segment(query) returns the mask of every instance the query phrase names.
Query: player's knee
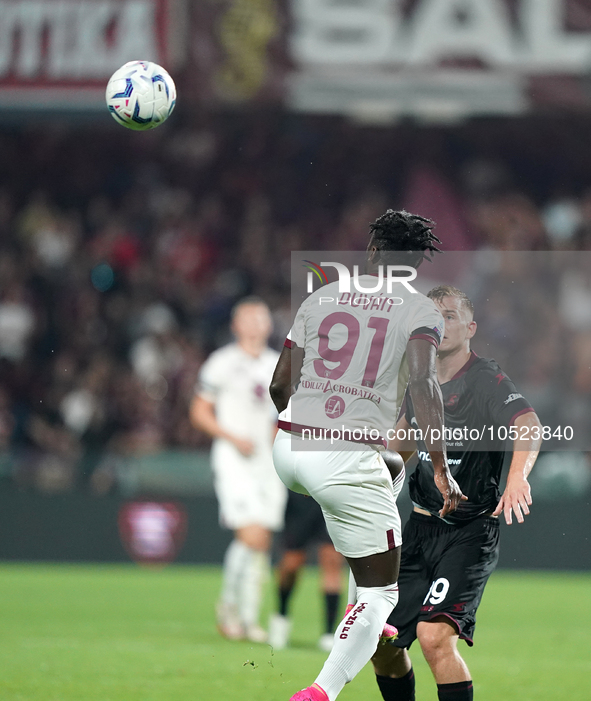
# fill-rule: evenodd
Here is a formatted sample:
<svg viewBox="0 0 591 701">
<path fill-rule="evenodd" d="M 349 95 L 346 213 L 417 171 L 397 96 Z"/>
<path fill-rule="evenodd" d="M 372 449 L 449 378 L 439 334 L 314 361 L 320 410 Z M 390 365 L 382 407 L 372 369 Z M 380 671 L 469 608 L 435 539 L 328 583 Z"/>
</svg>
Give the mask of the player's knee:
<svg viewBox="0 0 591 701">
<path fill-rule="evenodd" d="M 285 552 L 280 564 L 280 571 L 288 573 L 296 573 L 302 568 L 306 560 L 306 555 L 305 551 L 295 550 Z"/>
<path fill-rule="evenodd" d="M 325 570 L 338 573 L 340 575 L 343 563 L 343 556 L 335 550 L 332 544 L 327 544 L 320 547 L 318 551 L 318 555 L 319 565 Z"/>
<path fill-rule="evenodd" d="M 395 607 L 398 602 L 398 587 L 395 583 L 381 587 L 357 587 L 357 606 L 362 602 L 379 604 L 383 604 L 385 608 L 389 607 L 390 611 Z"/>
<path fill-rule="evenodd" d="M 449 623 L 442 621 L 420 621 L 417 625 L 417 637 L 425 657 L 437 656 L 454 650 L 458 635 L 456 629 Z"/>
<path fill-rule="evenodd" d="M 271 536 L 270 532 L 265 528 L 261 526 L 253 524 L 242 528 L 237 531 L 237 535 L 238 539 L 251 549 L 264 552 L 266 552 L 270 549 Z"/>
</svg>

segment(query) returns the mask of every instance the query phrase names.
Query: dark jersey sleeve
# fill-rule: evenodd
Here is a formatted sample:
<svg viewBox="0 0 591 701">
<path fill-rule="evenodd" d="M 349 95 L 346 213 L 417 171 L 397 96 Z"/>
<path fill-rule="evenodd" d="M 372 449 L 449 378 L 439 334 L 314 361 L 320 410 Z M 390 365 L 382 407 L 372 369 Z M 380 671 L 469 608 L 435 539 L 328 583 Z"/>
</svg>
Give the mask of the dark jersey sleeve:
<svg viewBox="0 0 591 701">
<path fill-rule="evenodd" d="M 479 366 L 472 375 L 473 394 L 478 410 L 494 425 L 511 426 L 519 415 L 529 412 L 534 411 L 529 403 L 518 390 L 509 377 L 503 372 L 495 361 L 490 360 L 483 366 Z"/>
<path fill-rule="evenodd" d="M 441 333 L 439 328 L 437 327 L 430 328 L 430 327 L 423 326 L 413 330 L 410 336 L 409 340 L 417 339 L 421 339 L 426 340 L 433 344 L 437 349 L 441 341 Z"/>
</svg>

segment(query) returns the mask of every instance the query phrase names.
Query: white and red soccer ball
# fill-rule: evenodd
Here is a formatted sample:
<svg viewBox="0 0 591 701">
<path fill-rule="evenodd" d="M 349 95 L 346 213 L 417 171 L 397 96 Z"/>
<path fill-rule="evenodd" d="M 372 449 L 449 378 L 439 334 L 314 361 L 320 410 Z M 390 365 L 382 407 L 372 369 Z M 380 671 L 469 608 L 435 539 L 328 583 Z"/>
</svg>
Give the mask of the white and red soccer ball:
<svg viewBox="0 0 591 701">
<path fill-rule="evenodd" d="M 154 128 L 164 122 L 170 115 L 174 108 L 176 100 L 176 87 L 171 77 L 165 69 L 154 63 L 147 61 L 132 61 L 125 64 L 114 73 L 108 83 L 106 91 L 106 100 L 108 108 L 116 122 L 130 129 L 142 131 Z"/>
</svg>

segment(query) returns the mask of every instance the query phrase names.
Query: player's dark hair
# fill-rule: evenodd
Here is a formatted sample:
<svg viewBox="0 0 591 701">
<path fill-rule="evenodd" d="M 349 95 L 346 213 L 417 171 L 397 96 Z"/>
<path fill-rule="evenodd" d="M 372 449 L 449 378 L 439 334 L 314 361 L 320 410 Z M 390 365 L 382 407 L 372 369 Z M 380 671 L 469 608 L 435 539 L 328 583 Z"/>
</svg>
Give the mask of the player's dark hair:
<svg viewBox="0 0 591 701">
<path fill-rule="evenodd" d="M 474 306 L 472 302 L 466 294 L 457 288 L 450 285 L 439 285 L 428 292 L 427 297 L 433 300 L 442 300 L 443 298 L 448 296 L 460 299 L 463 306 L 470 311 L 473 316 L 474 312 Z"/>
<path fill-rule="evenodd" d="M 375 246 L 380 252 L 380 259 L 396 259 L 396 262 L 418 267 L 423 260 L 431 261 L 433 255 L 441 250 L 434 244 L 442 242 L 432 231 L 435 224 L 432 220 L 403 210 L 397 211 L 390 209 L 370 224 L 370 246 Z M 395 251 L 396 255 L 388 254 Z"/>
<path fill-rule="evenodd" d="M 249 305 L 260 305 L 264 306 L 268 308 L 267 303 L 261 298 L 255 295 L 251 295 L 241 299 L 233 305 L 231 312 L 231 319 L 234 319 L 237 313 L 241 307 Z"/>
</svg>

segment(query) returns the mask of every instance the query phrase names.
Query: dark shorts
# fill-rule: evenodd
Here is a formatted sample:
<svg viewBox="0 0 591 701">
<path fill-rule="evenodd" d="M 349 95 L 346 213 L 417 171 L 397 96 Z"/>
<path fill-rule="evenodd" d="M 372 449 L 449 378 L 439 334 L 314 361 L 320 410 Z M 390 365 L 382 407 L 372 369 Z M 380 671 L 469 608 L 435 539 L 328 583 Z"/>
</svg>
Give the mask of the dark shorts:
<svg viewBox="0 0 591 701">
<path fill-rule="evenodd" d="M 399 636 L 394 642 L 395 646 L 408 648 L 416 638 L 417 621 L 427 621 L 442 615 L 454 623 L 461 637 L 471 646 L 475 625 L 475 617 L 487 580 L 496 567 L 499 555 L 499 520 L 492 517 L 482 517 L 461 526 L 447 524 L 437 518 L 413 512 L 404 529 L 399 582 L 399 601 L 387 622 L 398 628 Z"/>
<path fill-rule="evenodd" d="M 320 507 L 313 498 L 289 491 L 285 517 L 285 525 L 283 533 L 283 544 L 286 550 L 302 550 L 313 543 L 323 544 L 331 542 L 325 524 L 324 518 Z"/>
</svg>

